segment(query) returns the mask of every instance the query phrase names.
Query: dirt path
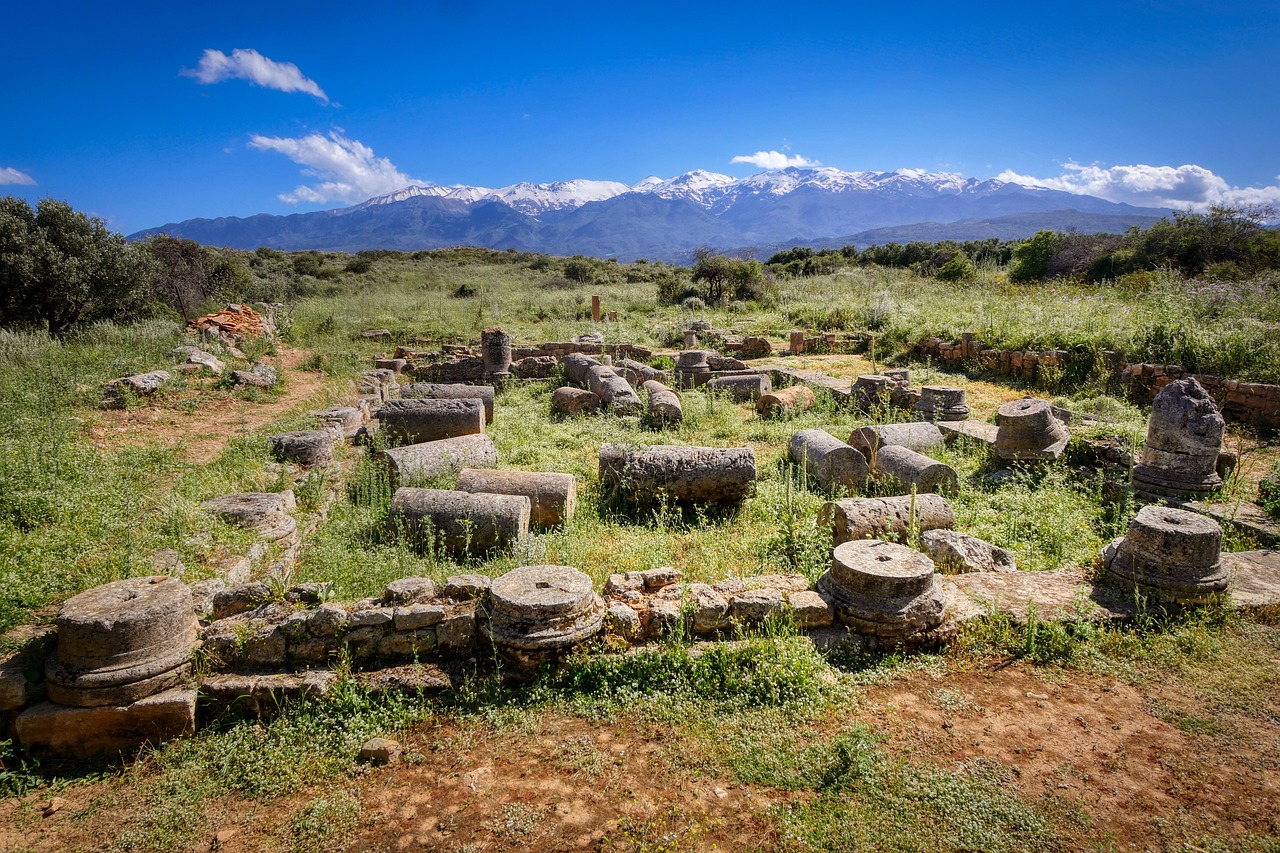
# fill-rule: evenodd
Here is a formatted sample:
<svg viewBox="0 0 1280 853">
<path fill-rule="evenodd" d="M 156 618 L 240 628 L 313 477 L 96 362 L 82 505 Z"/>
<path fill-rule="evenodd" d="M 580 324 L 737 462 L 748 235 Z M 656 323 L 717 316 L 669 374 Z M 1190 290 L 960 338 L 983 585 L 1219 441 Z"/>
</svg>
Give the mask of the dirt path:
<svg viewBox="0 0 1280 853">
<path fill-rule="evenodd" d="M 216 458 L 236 435 L 257 429 L 294 411 L 325 406 L 335 397 L 335 381 L 323 373 L 300 368 L 311 354 L 308 350 L 279 346 L 277 356 L 265 359 L 283 375 L 285 382 L 282 393 L 263 402 L 251 402 L 214 387 L 213 378 L 194 380 L 192 389 L 162 403 L 129 410 L 106 410 L 98 412 L 95 422 L 89 427 L 89 434 L 97 447 L 156 446 L 177 448 L 185 461 L 196 464 L 206 463 Z"/>
</svg>

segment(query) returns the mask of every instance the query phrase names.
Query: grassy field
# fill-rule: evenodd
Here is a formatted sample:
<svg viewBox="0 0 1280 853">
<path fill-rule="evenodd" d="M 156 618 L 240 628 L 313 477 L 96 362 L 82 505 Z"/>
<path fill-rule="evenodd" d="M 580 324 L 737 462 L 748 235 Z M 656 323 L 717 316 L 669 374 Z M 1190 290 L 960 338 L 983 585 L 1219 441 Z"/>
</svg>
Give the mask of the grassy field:
<svg viewBox="0 0 1280 853">
<path fill-rule="evenodd" d="M 483 679 L 440 697 L 370 698 L 348 681 L 325 703 L 292 708 L 268 724 L 225 719 L 128 764 L 85 765 L 26 759 L 0 746 L 0 849 L 186 850 L 217 849 L 367 849 L 836 850 L 1277 849 L 1280 631 L 1266 621 L 1215 611 L 1189 615 L 1154 614 L 1127 626 L 1018 626 L 996 619 L 935 656 L 828 659 L 784 627 L 703 653 L 674 641 L 645 656 L 588 660 L 519 694 Z M 69 340 L 0 332 L 0 627 L 47 620 L 64 597 L 107 580 L 150 573 L 157 548 L 177 551 L 188 581 L 210 576 L 249 540 L 199 511 L 199 501 L 234 491 L 287 489 L 290 480 L 268 458 L 266 436 L 307 423 L 306 412 L 352 395 L 352 379 L 383 345 L 360 338 L 361 329 L 389 328 L 398 340 L 465 341 L 497 323 L 530 344 L 601 330 L 609 341 L 671 346 L 691 318 L 781 341 L 791 328 L 876 329 L 879 360 L 912 366 L 915 383 L 965 384 L 978 418 L 1029 390 L 1113 419 L 1105 430 L 1141 442 L 1145 413 L 1109 395 L 1104 378 L 1038 391 L 1004 379 L 948 373 L 905 354 L 918 337 L 976 331 L 993 345 L 1095 349 L 1170 346 L 1144 358 L 1212 366 L 1243 378 L 1280 378 L 1275 348 L 1259 347 L 1259 330 L 1280 320 L 1274 291 L 1219 298 L 1162 275 L 1121 288 L 1013 288 L 994 279 L 959 288 L 895 271 L 865 270 L 771 285 L 763 301 L 709 310 L 655 304 L 657 265 L 596 264 L 596 283 L 565 280 L 562 261 L 501 253 L 436 252 L 377 260 L 370 271 L 288 281 L 277 258 L 254 268 L 264 295 L 306 291 L 286 312 L 286 340 L 262 355 L 279 363 L 286 382 L 269 395 L 234 392 L 215 380 L 175 377 L 158 402 L 117 413 L 95 408 L 103 380 L 166 365 L 183 335 L 173 322 L 96 327 Z M 298 515 L 309 519 L 327 487 L 339 494 L 305 550 L 294 580 L 331 580 L 344 601 L 376 593 L 394 577 L 501 571 L 536 561 L 578 566 L 600 584 L 611 572 L 675 565 L 690 581 L 795 570 L 815 579 L 830 557 L 815 512 L 831 496 L 813 487 L 783 460 L 791 432 L 817 426 L 842 438 L 867 420 L 822 397 L 814 410 L 790 421 L 760 421 L 747 406 L 689 391 L 682 426 L 656 432 L 629 418 L 551 419 L 546 383 L 504 388 L 490 429 L 505 468 L 567 471 L 579 478 L 579 516 L 566 529 L 534 536 L 515 554 L 462 563 L 417 552 L 383 532 L 389 488 L 357 449 L 342 450 L 345 468 L 309 482 Z M 1088 568 L 1104 542 L 1123 531 L 1133 507 L 1112 508 L 1067 462 L 993 486 L 986 452 L 961 444 L 938 454 L 960 472 L 956 527 L 1014 550 L 1022 569 Z M 595 472 L 598 445 L 616 442 L 752 446 L 761 472 L 756 495 L 731 517 L 666 512 L 625 516 L 600 504 Z M 374 770 L 353 761 L 358 744 L 371 735 L 395 736 L 407 745 L 403 766 Z M 1275 454 L 1259 436 L 1232 433 L 1254 451 L 1232 493 L 1241 497 Z M 851 377 L 870 367 L 864 356 L 824 356 L 788 362 Z M 589 318 L 592 293 L 621 317 L 596 329 Z M 42 806 L 56 795 L 67 804 L 48 818 Z M 1226 547 L 1245 550 L 1255 543 L 1229 536 Z"/>
</svg>

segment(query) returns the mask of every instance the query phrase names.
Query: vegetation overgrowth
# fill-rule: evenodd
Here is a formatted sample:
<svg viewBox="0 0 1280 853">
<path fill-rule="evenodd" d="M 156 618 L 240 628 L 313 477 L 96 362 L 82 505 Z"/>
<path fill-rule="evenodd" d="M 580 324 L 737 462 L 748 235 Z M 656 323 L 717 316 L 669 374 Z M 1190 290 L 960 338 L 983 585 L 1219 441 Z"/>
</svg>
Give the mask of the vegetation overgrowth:
<svg viewBox="0 0 1280 853">
<path fill-rule="evenodd" d="M 614 341 L 673 347 L 692 319 L 781 342 L 792 328 L 873 332 L 874 351 L 845 365 L 858 372 L 888 361 L 911 366 L 916 383 L 965 384 L 984 414 L 1025 389 L 1109 418 L 1102 431 L 1141 446 L 1145 413 L 1116 398 L 1102 351 L 1257 380 L 1280 381 L 1280 355 L 1264 344 L 1280 322 L 1276 283 L 1267 273 L 1230 283 L 1150 269 L 1097 285 L 1074 279 L 1032 286 L 1008 281 L 1015 248 L 976 252 L 959 276 L 858 262 L 807 275 L 732 259 L 709 270 L 468 249 L 405 253 L 192 252 L 179 243 L 165 248 L 178 280 L 222 269 L 213 292 L 174 283 L 186 306 L 139 321 L 82 320 L 65 328 L 13 325 L 0 340 L 0 628 L 52 619 L 51 604 L 106 580 L 153 573 L 157 549 L 177 551 L 188 581 L 211 576 L 225 556 L 245 552 L 248 536 L 198 511 L 199 501 L 233 491 L 286 489 L 292 482 L 267 454 L 267 435 L 307 425 L 306 411 L 351 394 L 351 381 L 386 344 L 359 336 L 365 328 L 388 328 L 398 342 L 422 347 L 476 339 L 481 329 L 502 324 L 519 342 L 564 341 L 591 329 Z M 409 744 L 406 765 L 440 767 L 439 780 L 473 766 L 480 752 L 578 724 L 638 731 L 666 748 L 642 760 L 664 783 L 738 786 L 768 799 L 751 813 L 763 828 L 757 847 L 788 850 L 1049 850 L 1108 844 L 1108 830 L 1059 788 L 1043 794 L 1020 785 L 1017 766 L 986 758 L 953 763 L 903 745 L 890 720 L 863 712 L 867 695 L 924 674 L 939 683 L 977 668 L 995 674 L 1019 660 L 1047 684 L 1075 680 L 1181 690 L 1184 704 L 1152 704 L 1157 716 L 1210 751 L 1229 752 L 1274 725 L 1280 634 L 1271 622 L 1218 609 L 1171 614 L 1151 606 L 1127 626 L 990 619 L 935 656 L 823 655 L 783 622 L 706 651 L 677 635 L 643 655 L 586 658 L 517 692 L 482 674 L 442 696 L 368 694 L 342 666 L 339 687 L 326 701 L 287 706 L 269 722 L 225 718 L 125 766 L 69 764 L 27 758 L 0 744 L 0 790 L 16 823 L 40 821 L 35 796 L 79 796 L 73 827 L 112 826 L 92 843 L 105 849 L 190 849 L 231 820 L 246 827 L 269 811 L 281 816 L 256 842 L 263 847 L 318 850 L 354 844 L 386 823 L 372 808 L 354 752 L 369 735 L 397 735 Z M 521 563 L 556 562 L 581 567 L 598 583 L 612 572 L 675 564 L 689 581 L 790 571 L 815 579 L 829 559 L 828 539 L 814 522 L 819 505 L 832 498 L 784 460 L 786 439 L 796 428 L 821 427 L 843 438 L 857 425 L 894 415 L 857 416 L 823 394 L 814 410 L 790 420 L 760 420 L 744 405 L 698 392 L 686 393 L 683 425 L 654 431 L 629 418 L 549 418 L 549 386 L 530 382 L 502 390 L 490 430 L 506 467 L 572 472 L 580 483 L 579 515 L 567 528 L 534 536 L 516 553 L 466 561 L 419 550 L 385 533 L 389 483 L 356 449 L 342 449 L 346 474 L 314 475 L 299 489 L 301 520 L 317 518 L 327 492 L 337 490 L 290 581 L 332 581 L 341 600 L 375 594 L 393 577 L 476 571 L 495 575 Z M 1025 570 L 1089 569 L 1103 543 L 1124 530 L 1134 507 L 1108 503 L 1099 482 L 1077 476 L 1072 459 L 999 482 L 985 450 L 961 443 L 936 453 L 960 472 L 956 526 L 1012 550 Z M 283 340 L 255 356 L 299 350 L 316 391 L 251 428 L 228 414 L 288 396 L 245 398 L 213 382 L 176 374 L 155 401 L 118 415 L 97 410 L 100 385 L 115 376 L 173 365 L 168 351 L 185 341 L 179 320 L 217 299 L 279 301 Z M 605 441 L 751 445 L 761 468 L 757 492 L 736 514 L 618 513 L 598 500 L 594 451 Z M 996 347 L 1070 350 L 1095 368 L 1076 376 L 1044 376 L 1039 387 L 954 373 L 912 357 L 909 346 L 925 335 L 954 339 L 971 330 Z M 608 849 L 692 849 L 706 830 L 675 806 L 618 819 L 602 843 Z M 1198 818 L 1164 822 L 1156 815 L 1152 837 L 1169 849 L 1265 849 L 1277 827 L 1259 818 L 1232 830 Z M 192 461 L 184 443 L 127 431 L 145 414 L 172 417 L 176 432 L 208 410 L 225 442 L 211 462 Z M 549 843 L 536 817 L 511 806 L 491 828 L 501 847 Z M 555 760 L 596 785 L 616 762 L 587 743 L 566 740 Z M 591 323 L 590 295 L 620 313 L 617 322 Z M 970 712 L 938 687 L 936 704 L 954 720 Z M 1254 543 L 1229 534 L 1225 547 L 1244 550 Z"/>
</svg>

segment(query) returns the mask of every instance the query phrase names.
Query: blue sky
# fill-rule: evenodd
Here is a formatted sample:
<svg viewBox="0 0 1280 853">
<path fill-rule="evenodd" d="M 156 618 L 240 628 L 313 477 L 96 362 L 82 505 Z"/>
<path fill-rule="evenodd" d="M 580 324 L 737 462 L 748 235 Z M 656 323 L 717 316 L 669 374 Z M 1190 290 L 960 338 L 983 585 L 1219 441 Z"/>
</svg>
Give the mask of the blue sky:
<svg viewBox="0 0 1280 853">
<path fill-rule="evenodd" d="M 1280 4 L 1269 2 L 930 3 L 652 3 L 641 4 L 517 3 L 21 3 L 0 14 L 8 36 L 0 62 L 0 193 L 64 199 L 126 232 L 188 218 L 296 212 L 343 206 L 410 181 L 488 186 L 585 178 L 627 182 L 703 169 L 741 176 L 762 170 L 735 155 L 763 164 L 790 157 L 851 171 L 914 168 L 1034 182 L 1124 201 L 1178 206 L 1280 200 Z"/>
</svg>

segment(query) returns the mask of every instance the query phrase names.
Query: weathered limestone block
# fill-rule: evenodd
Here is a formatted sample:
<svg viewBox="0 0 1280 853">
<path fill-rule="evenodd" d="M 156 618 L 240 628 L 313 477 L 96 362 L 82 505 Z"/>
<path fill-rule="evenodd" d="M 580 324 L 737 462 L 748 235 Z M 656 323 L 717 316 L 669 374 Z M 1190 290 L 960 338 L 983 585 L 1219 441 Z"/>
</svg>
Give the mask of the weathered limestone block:
<svg viewBox="0 0 1280 853">
<path fill-rule="evenodd" d="M 597 365 L 590 368 L 587 373 L 587 381 L 590 391 L 598 397 L 603 405 L 619 415 L 638 414 L 642 411 L 643 405 L 631 385 L 610 367 L 602 365 Z"/>
<path fill-rule="evenodd" d="M 521 379 L 549 379 L 554 375 L 559 363 L 555 356 L 528 356 L 514 362 L 511 369 L 514 376 Z"/>
<path fill-rule="evenodd" d="M 851 387 L 851 397 L 855 406 L 864 411 L 888 405 L 890 389 L 893 384 L 888 377 L 881 375 L 860 375 L 854 381 Z"/>
<path fill-rule="evenodd" d="M 738 502 L 748 496 L 754 487 L 756 472 L 754 452 L 749 448 L 716 448 L 657 445 L 644 450 L 631 450 L 623 445 L 606 444 L 599 450 L 599 473 L 602 484 L 620 495 L 643 500 L 664 499 L 691 502 Z"/>
<path fill-rule="evenodd" d="M 955 493 L 958 489 L 958 474 L 949 466 L 902 446 L 886 444 L 873 454 L 871 461 L 871 477 L 878 483 L 905 494 L 913 490 L 919 493 Z"/>
<path fill-rule="evenodd" d="M 328 430 L 305 430 L 273 435 L 270 439 L 272 454 L 278 461 L 289 462 L 308 467 L 324 464 L 333 460 L 334 442 L 333 433 Z"/>
<path fill-rule="evenodd" d="M 154 398 L 164 383 L 171 379 L 168 371 L 158 370 L 147 373 L 130 375 L 113 380 L 105 384 L 102 390 L 103 406 L 110 408 L 122 408 L 132 399 L 148 400 Z"/>
<path fill-rule="evenodd" d="M 592 414 L 600 410 L 601 404 L 600 398 L 588 390 L 566 386 L 556 389 L 553 393 L 551 399 L 552 408 L 563 415 L 571 417 L 581 414 Z"/>
<path fill-rule="evenodd" d="M 729 602 L 729 611 L 732 619 L 742 624 L 757 625 L 771 618 L 780 618 L 785 611 L 785 598 L 781 591 L 767 587 L 748 589 L 734 595 Z"/>
<path fill-rule="evenodd" d="M 212 613 L 214 620 L 219 620 L 252 610 L 271 600 L 273 591 L 267 584 L 260 582 L 242 584 L 216 591 L 212 603 Z"/>
<path fill-rule="evenodd" d="M 682 388 L 690 388 L 704 384 L 711 378 L 711 367 L 708 359 L 716 354 L 706 350 L 685 350 L 678 355 L 674 369 L 676 384 Z"/>
<path fill-rule="evenodd" d="M 1194 512 L 1153 505 L 1141 508 L 1131 522 L 1125 536 L 1108 545 L 1103 552 L 1103 561 L 1108 575 L 1127 587 L 1163 600 L 1183 604 L 1200 604 L 1225 591 L 1230 579 L 1220 560 L 1222 532 L 1218 522 Z"/>
<path fill-rule="evenodd" d="M 268 674 L 248 674 L 220 673 L 205 677 L 200 683 L 200 699 L 217 707 L 233 708 L 242 714 L 252 717 L 273 717 L 286 702 L 299 699 L 318 700 L 328 695 L 339 680 L 337 672 L 329 670 L 304 670 L 306 671 Z"/>
<path fill-rule="evenodd" d="M 805 429 L 792 434 L 789 444 L 789 456 L 794 463 L 803 467 L 809 475 L 827 489 L 842 487 L 851 491 L 859 491 L 865 487 L 869 471 L 867 460 L 863 455 L 831 434 L 819 429 Z"/>
<path fill-rule="evenodd" d="M 920 399 L 916 403 L 913 410 L 916 416 L 925 422 L 966 420 L 971 412 L 966 403 L 966 394 L 964 388 L 952 386 L 922 386 Z"/>
<path fill-rule="evenodd" d="M 538 565 L 517 568 L 495 579 L 491 587 L 486 617 L 479 620 L 481 632 L 494 644 L 500 657 L 509 667 L 508 675 L 518 680 L 531 677 L 540 663 L 558 661 L 573 648 L 601 631 L 606 610 L 603 600 L 593 592 L 590 577 L 574 568 L 551 565 Z"/>
<path fill-rule="evenodd" d="M 382 403 L 399 396 L 399 384 L 395 373 L 388 369 L 377 369 L 363 372 L 358 385 L 360 393 L 375 397 L 377 403 Z"/>
<path fill-rule="evenodd" d="M 834 609 L 829 598 L 813 590 L 786 592 L 787 605 L 797 628 L 803 629 L 822 628 L 832 626 L 834 619 Z"/>
<path fill-rule="evenodd" d="M 697 634 L 711 634 L 728 628 L 730 624 L 728 600 L 707 583 L 693 583 L 688 586 L 688 595 L 692 610 L 692 630 Z"/>
<path fill-rule="evenodd" d="M 192 365 L 199 369 L 207 370 L 210 375 L 221 376 L 226 365 L 212 354 L 194 346 L 180 346 L 170 352 L 171 356 L 182 359 L 186 365 Z"/>
<path fill-rule="evenodd" d="M 784 416 L 809 410 L 815 403 L 816 399 L 812 390 L 804 385 L 794 385 L 784 388 L 775 390 L 760 396 L 756 403 L 757 413 L 763 417 L 776 416 Z"/>
<path fill-rule="evenodd" d="M 44 750 L 56 755 L 74 758 L 86 758 L 132 751 L 145 744 L 155 744 L 195 733 L 196 689 L 173 688 L 122 706 L 70 707 L 43 701 L 18 715 L 15 724 L 18 738 L 27 749 Z"/>
<path fill-rule="evenodd" d="M 671 566 L 651 569 L 638 572 L 645 588 L 650 590 L 668 587 L 678 583 L 683 579 L 683 573 Z"/>
<path fill-rule="evenodd" d="M 491 584 L 491 578 L 486 575 L 470 573 L 472 574 L 450 575 L 445 581 L 439 592 L 442 597 L 457 601 L 469 601 L 482 598 L 487 594 Z"/>
<path fill-rule="evenodd" d="M 511 374 L 510 370 L 512 362 L 512 336 L 501 329 L 496 327 L 482 330 L 480 348 L 485 370 L 485 378 L 498 380 L 510 378 Z"/>
<path fill-rule="evenodd" d="M 600 365 L 599 359 L 579 353 L 570 353 L 561 359 L 565 375 L 568 380 L 579 385 L 586 385 L 588 373 L 591 368 Z"/>
<path fill-rule="evenodd" d="M 390 400 L 381 406 L 376 414 L 381 426 L 391 437 L 415 444 L 468 435 L 483 434 L 485 430 L 484 406 L 480 398 L 454 399 L 429 399 L 400 399 Z"/>
<path fill-rule="evenodd" d="M 56 627 L 51 625 L 38 626 L 21 626 L 5 635 L 6 640 L 16 643 L 17 647 L 0 653 L 0 712 L 14 711 L 23 708 L 38 696 L 40 676 L 56 641 Z"/>
<path fill-rule="evenodd" d="M 400 395 L 401 399 L 480 399 L 484 409 L 485 424 L 492 423 L 495 401 L 495 390 L 492 386 L 457 383 L 439 383 L 417 382 L 402 386 Z"/>
<path fill-rule="evenodd" d="M 607 631 L 630 643 L 635 642 L 641 638 L 642 632 L 642 622 L 639 614 L 630 606 L 621 602 L 614 602 L 608 605 L 605 617 L 605 627 Z"/>
<path fill-rule="evenodd" d="M 257 532 L 259 538 L 286 546 L 296 541 L 296 521 L 286 513 L 297 507 L 293 491 L 275 493 L 238 493 L 208 500 L 201 504 L 202 509 L 218 515 L 226 522 Z"/>
<path fill-rule="evenodd" d="M 542 528 L 557 527 L 573 519 L 576 509 L 577 486 L 572 474 L 465 468 L 459 474 L 456 489 L 463 492 L 514 495 L 522 495 L 529 498 L 531 503 L 531 523 Z"/>
<path fill-rule="evenodd" d="M 820 580 L 820 588 L 830 595 L 838 621 L 860 633 L 878 637 L 900 639 L 936 628 L 942 623 L 945 615 L 945 598 L 932 562 L 928 557 L 905 546 L 873 539 L 844 542 L 834 549 L 830 571 Z"/>
<path fill-rule="evenodd" d="M 401 487 L 394 493 L 388 512 L 388 522 L 390 526 L 424 545 L 434 544 L 454 553 L 480 553 L 509 547 L 528 536 L 531 501 L 525 496 L 490 494 L 471 494 L 463 492 Z"/>
<path fill-rule="evenodd" d="M 937 566 L 956 572 L 1010 572 L 1018 569 L 1012 552 L 965 533 L 944 529 L 924 531 L 921 540 L 924 550 Z"/>
<path fill-rule="evenodd" d="M 660 425 L 672 425 L 681 424 L 683 417 L 682 403 L 678 393 L 657 380 L 646 380 L 642 386 L 647 396 L 647 404 L 646 417 L 651 424 Z"/>
<path fill-rule="evenodd" d="M 1212 399 L 1194 378 L 1169 382 L 1154 399 L 1147 438 L 1141 461 L 1133 470 L 1133 485 L 1136 492 L 1146 497 L 1193 497 L 1207 493 L 1221 486 L 1222 480 L 1216 469 L 1225 423 Z"/>
<path fill-rule="evenodd" d="M 465 467 L 491 467 L 498 464 L 498 452 L 491 438 L 486 435 L 475 434 L 386 449 L 377 453 L 375 458 L 387 468 L 392 487 L 397 488 L 406 484 L 458 471 Z"/>
<path fill-rule="evenodd" d="M 359 408 L 352 406 L 339 406 L 310 413 L 319 423 L 332 430 L 340 437 L 346 439 L 351 439 L 355 437 L 364 423 L 364 415 Z"/>
<path fill-rule="evenodd" d="M 1065 426 L 1055 417 L 1049 401 L 1028 397 L 1000 405 L 998 412 L 999 425 L 995 446 L 996 456 L 1009 461 L 1050 461 L 1060 458 L 1069 440 L 1069 434 Z"/>
<path fill-rule="evenodd" d="M 920 453 L 942 445 L 945 441 L 942 432 L 935 424 L 928 422 L 911 422 L 906 423 L 866 426 L 855 429 L 851 435 L 848 444 L 870 459 L 879 448 L 886 445 L 901 446 Z"/>
<path fill-rule="evenodd" d="M 954 527 L 955 515 L 946 500 L 937 494 L 923 493 L 913 497 L 909 495 L 886 498 L 866 498 L 846 499 L 825 504 L 820 511 L 818 524 L 832 528 L 834 546 L 852 540 L 892 537 L 905 538 L 913 527 L 920 531 Z"/>
<path fill-rule="evenodd" d="M 725 393 L 736 402 L 753 402 L 772 391 L 772 384 L 770 378 L 762 373 L 752 375 L 722 375 L 711 378 L 706 384 L 707 389 Z"/>
<path fill-rule="evenodd" d="M 179 684 L 189 671 L 198 628 L 189 588 L 176 579 L 165 575 L 118 581 L 94 588 L 68 599 L 58 611 L 58 646 L 46 665 L 46 682 L 49 699 L 64 705 L 87 707 L 128 704 Z"/>
<path fill-rule="evenodd" d="M 619 360 L 614 364 L 615 371 L 622 375 L 634 386 L 638 386 L 648 381 L 655 381 L 665 384 L 666 376 L 665 372 L 656 369 L 633 359 L 624 358 Z"/>
<path fill-rule="evenodd" d="M 237 387 L 255 387 L 263 389 L 271 389 L 278 383 L 278 375 L 275 368 L 268 364 L 259 362 L 253 365 L 251 369 L 246 371 L 242 370 L 232 371 L 231 376 L 233 384 Z"/>
<path fill-rule="evenodd" d="M 401 358 L 380 358 L 374 360 L 375 369 L 386 369 L 397 375 L 402 374 L 408 365 L 407 359 Z"/>
</svg>

